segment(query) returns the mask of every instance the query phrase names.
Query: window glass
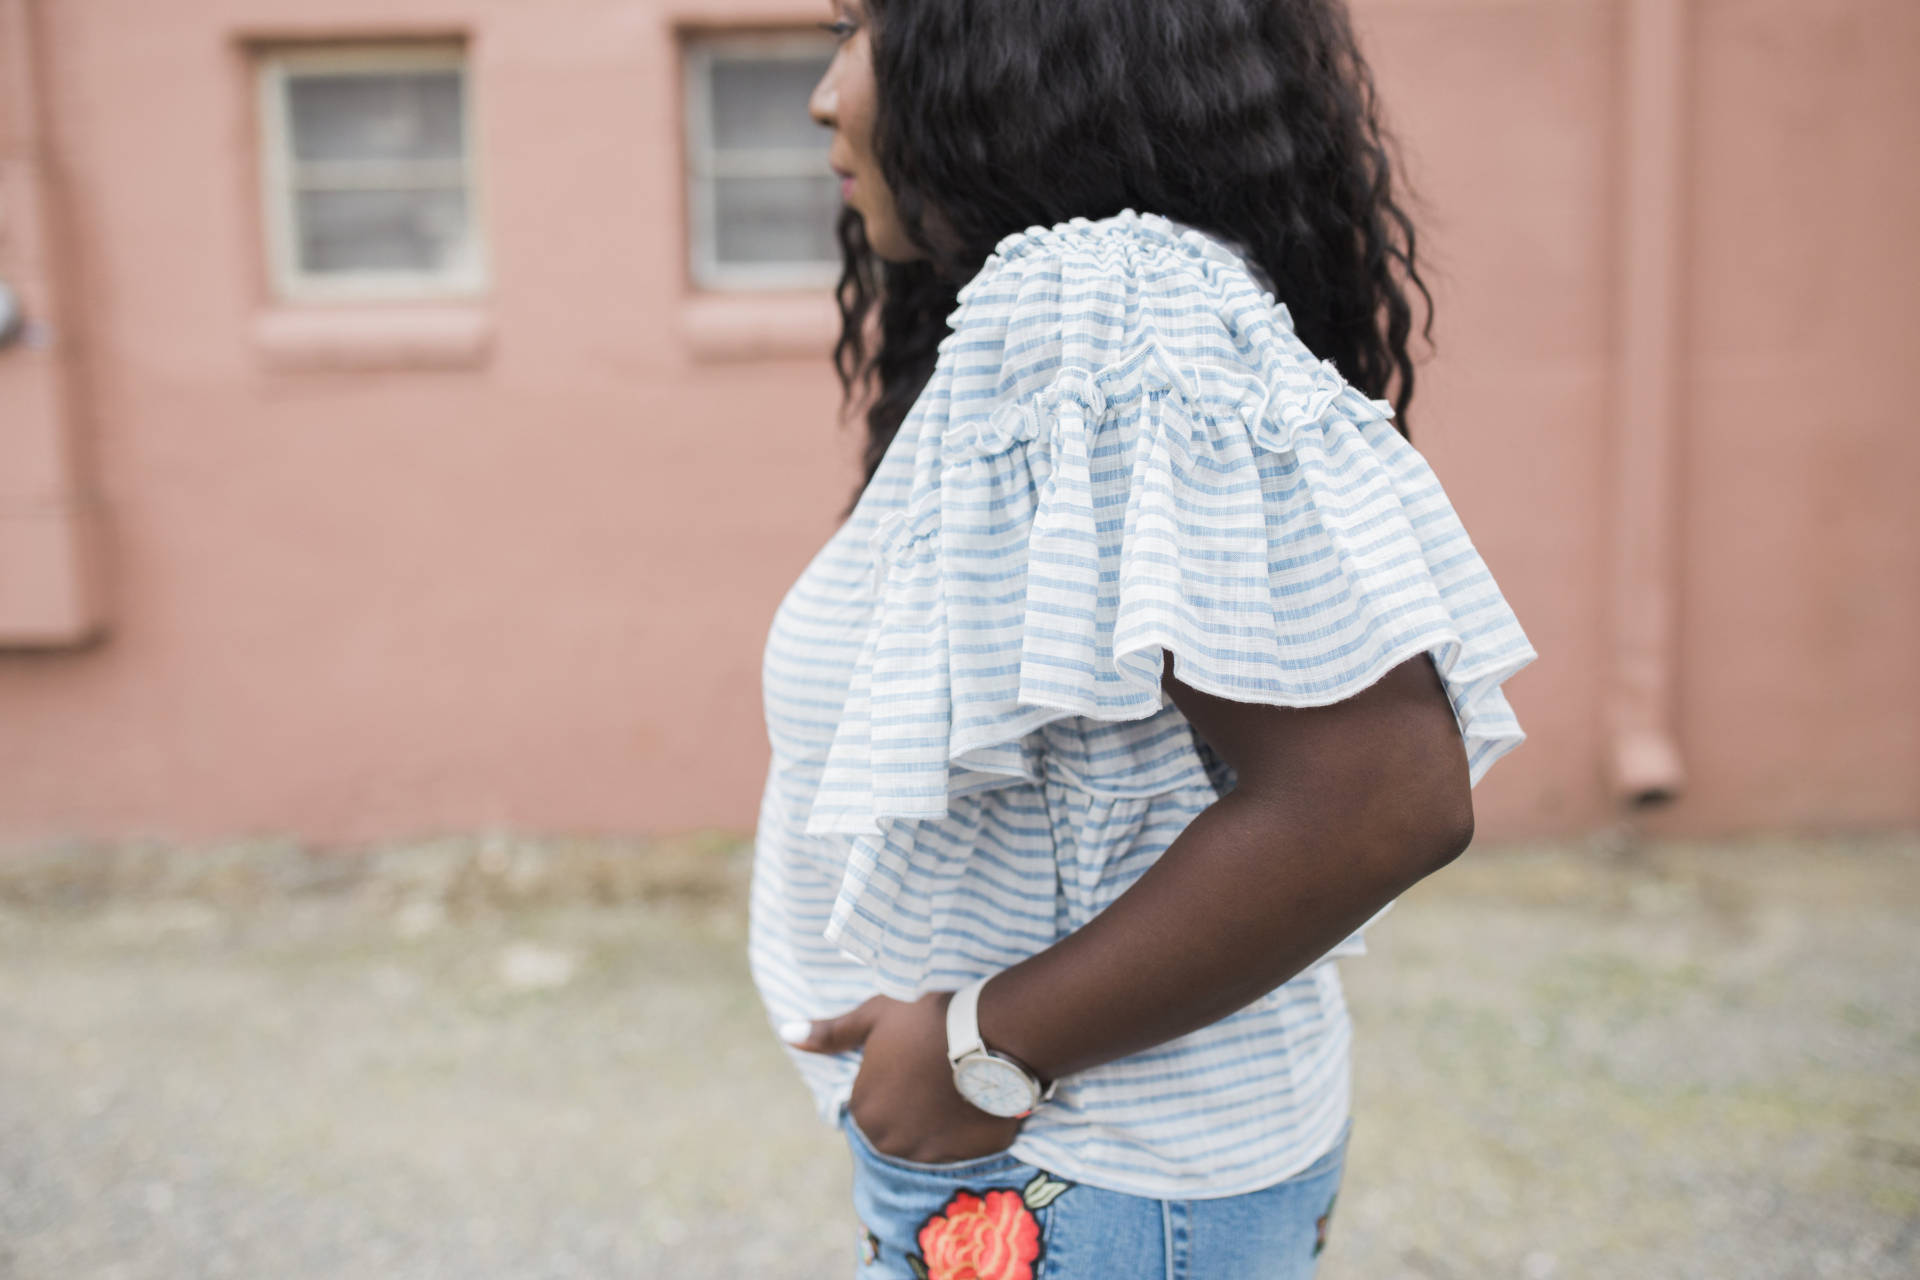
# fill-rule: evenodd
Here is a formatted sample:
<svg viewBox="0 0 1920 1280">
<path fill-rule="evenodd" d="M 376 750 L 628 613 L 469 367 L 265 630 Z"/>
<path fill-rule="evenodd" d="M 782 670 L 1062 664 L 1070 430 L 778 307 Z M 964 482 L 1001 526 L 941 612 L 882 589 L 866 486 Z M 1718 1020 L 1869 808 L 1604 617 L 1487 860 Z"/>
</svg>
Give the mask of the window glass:
<svg viewBox="0 0 1920 1280">
<path fill-rule="evenodd" d="M 722 263 L 839 262 L 839 251 L 833 223 L 840 204 L 838 185 L 830 176 L 827 181 L 803 178 L 724 178 L 716 181 L 715 253 Z"/>
<path fill-rule="evenodd" d="M 832 56 L 831 42 L 799 34 L 783 37 L 754 36 L 707 39 L 689 47 L 688 78 L 690 248 L 695 282 L 711 287 L 810 287 L 837 278 L 840 256 L 835 225 L 840 214 L 839 181 L 827 166 L 831 135 L 808 116 L 808 99 Z"/>
<path fill-rule="evenodd" d="M 457 47 L 332 47 L 281 51 L 268 57 L 263 65 L 265 167 L 275 283 L 280 293 L 297 297 L 400 296 L 475 292 L 481 283 L 480 248 L 473 189 L 465 69 Z"/>
<path fill-rule="evenodd" d="M 465 190 L 309 190 L 298 193 L 299 269 L 312 273 L 384 271 L 437 272 L 462 265 L 469 246 Z"/>
<path fill-rule="evenodd" d="M 808 99 L 825 69 L 825 59 L 720 57 L 714 60 L 711 79 L 713 142 L 718 149 L 795 148 L 824 160 L 829 141 L 829 132 L 814 122 L 808 114 Z"/>
<path fill-rule="evenodd" d="M 293 154 L 296 160 L 374 162 L 436 159 L 459 160 L 464 154 L 460 72 L 449 70 L 371 74 L 294 74 L 288 81 L 288 102 Z"/>
</svg>

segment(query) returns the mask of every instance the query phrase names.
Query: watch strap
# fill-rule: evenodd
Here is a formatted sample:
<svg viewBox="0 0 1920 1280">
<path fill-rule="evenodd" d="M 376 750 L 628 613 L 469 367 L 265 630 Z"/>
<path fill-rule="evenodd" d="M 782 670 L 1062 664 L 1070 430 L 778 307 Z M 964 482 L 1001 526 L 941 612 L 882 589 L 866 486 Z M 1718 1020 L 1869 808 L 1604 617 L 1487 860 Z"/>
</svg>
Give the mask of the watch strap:
<svg viewBox="0 0 1920 1280">
<path fill-rule="evenodd" d="M 980 992 L 988 978 L 983 976 L 957 990 L 950 1000 L 946 1013 L 947 1050 L 950 1063 L 956 1064 L 968 1054 L 985 1048 L 978 1029 L 977 1008 Z"/>
<path fill-rule="evenodd" d="M 955 992 L 948 1003 L 946 1018 L 947 1045 L 950 1064 L 957 1068 L 962 1059 L 973 1053 L 983 1053 L 998 1059 L 1023 1072 L 1031 1082 L 1037 1093 L 1037 1101 L 1046 1101 L 1052 1098 L 1059 1083 L 1058 1078 L 1042 1082 L 1034 1071 L 1008 1054 L 990 1049 L 985 1044 L 979 1032 L 977 1010 L 981 990 L 992 974 L 966 984 Z"/>
</svg>

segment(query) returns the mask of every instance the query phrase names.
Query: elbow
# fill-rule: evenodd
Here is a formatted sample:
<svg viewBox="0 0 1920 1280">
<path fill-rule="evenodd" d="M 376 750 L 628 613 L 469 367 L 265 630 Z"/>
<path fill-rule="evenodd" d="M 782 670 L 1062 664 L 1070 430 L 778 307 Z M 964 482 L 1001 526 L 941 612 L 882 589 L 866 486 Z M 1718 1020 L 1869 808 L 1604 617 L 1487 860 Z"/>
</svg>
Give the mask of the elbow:
<svg viewBox="0 0 1920 1280">
<path fill-rule="evenodd" d="M 1399 893 L 1454 861 L 1467 850 L 1476 831 L 1471 796 L 1463 777 L 1457 786 L 1445 779 L 1404 778 L 1382 783 L 1380 789 L 1342 823 L 1373 856 L 1371 860 L 1379 877 Z"/>
<path fill-rule="evenodd" d="M 1423 876 L 1439 870 L 1461 856 L 1471 844 L 1476 829 L 1470 780 L 1462 756 L 1457 766 L 1436 770 L 1427 787 L 1421 789 L 1422 801 L 1419 806 L 1421 817 L 1413 843 L 1419 851 L 1419 874 Z"/>
<path fill-rule="evenodd" d="M 1462 787 L 1455 804 L 1450 807 L 1444 820 L 1435 823 L 1430 846 L 1431 862 L 1427 869 L 1429 874 L 1449 864 L 1466 851 L 1474 837 L 1474 816 L 1470 790 Z"/>
<path fill-rule="evenodd" d="M 1430 752 L 1421 762 L 1398 777 L 1392 809 L 1397 837 L 1393 842 L 1401 851 L 1401 874 L 1409 884 L 1443 868 L 1465 853 L 1475 835 L 1475 819 L 1470 779 L 1466 761 L 1457 738 L 1446 749 Z"/>
</svg>

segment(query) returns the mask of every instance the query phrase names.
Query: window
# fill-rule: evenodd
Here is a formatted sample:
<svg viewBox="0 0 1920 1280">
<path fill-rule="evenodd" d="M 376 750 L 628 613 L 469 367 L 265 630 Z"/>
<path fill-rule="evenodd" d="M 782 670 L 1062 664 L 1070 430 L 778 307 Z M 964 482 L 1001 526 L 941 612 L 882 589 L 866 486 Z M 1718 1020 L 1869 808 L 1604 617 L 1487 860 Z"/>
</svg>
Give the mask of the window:
<svg viewBox="0 0 1920 1280">
<path fill-rule="evenodd" d="M 398 45 L 273 51 L 259 63 L 265 217 L 272 282 L 277 295 L 291 299 L 444 296 L 476 293 L 484 283 L 464 51 L 458 46 Z"/>
<path fill-rule="evenodd" d="M 689 43 L 686 50 L 686 106 L 691 276 L 703 288 L 809 288 L 838 279 L 840 258 L 835 226 L 840 210 L 839 182 L 828 167 L 829 131 L 814 123 L 807 113 L 807 100 L 833 55 L 832 40 L 798 33 L 786 35 L 710 37 Z"/>
</svg>

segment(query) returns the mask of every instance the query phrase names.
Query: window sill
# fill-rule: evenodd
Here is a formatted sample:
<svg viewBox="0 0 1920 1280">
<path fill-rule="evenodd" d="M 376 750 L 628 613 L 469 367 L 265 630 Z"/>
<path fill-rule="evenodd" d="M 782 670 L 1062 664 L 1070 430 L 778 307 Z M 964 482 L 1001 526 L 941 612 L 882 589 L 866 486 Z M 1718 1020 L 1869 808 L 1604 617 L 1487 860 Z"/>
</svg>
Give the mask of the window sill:
<svg viewBox="0 0 1920 1280">
<path fill-rule="evenodd" d="M 283 370 L 365 370 L 471 368 L 485 364 L 491 351 L 493 320 L 486 307 L 457 304 L 428 306 L 276 306 L 256 314 L 252 342 L 268 367 Z"/>
<path fill-rule="evenodd" d="M 803 294 L 785 295 L 760 293 L 735 295 L 706 294 L 687 298 L 682 307 L 682 330 L 688 353 L 697 361 L 735 361 L 791 357 L 829 360 L 841 329 L 838 307 L 828 290 Z"/>
</svg>

